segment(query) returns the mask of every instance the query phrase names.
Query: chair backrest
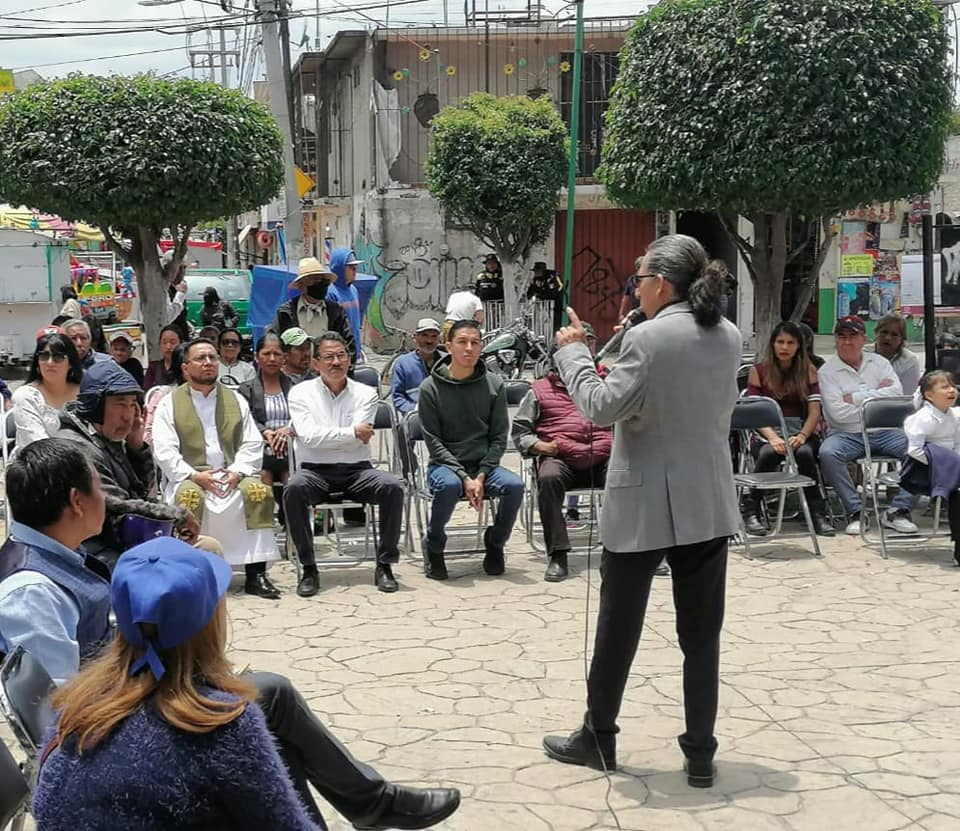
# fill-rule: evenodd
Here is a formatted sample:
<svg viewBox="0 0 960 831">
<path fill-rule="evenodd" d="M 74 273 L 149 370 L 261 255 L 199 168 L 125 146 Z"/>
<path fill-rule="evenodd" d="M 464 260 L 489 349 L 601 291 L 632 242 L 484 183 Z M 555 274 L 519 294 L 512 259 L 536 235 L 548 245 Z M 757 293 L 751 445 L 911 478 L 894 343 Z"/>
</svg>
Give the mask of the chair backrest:
<svg viewBox="0 0 960 831">
<path fill-rule="evenodd" d="M 39 747 L 45 733 L 57 720 L 49 702 L 49 697 L 55 685 L 45 669 L 33 656 L 18 645 L 5 659 L 0 669 L 0 685 L 2 692 L 0 699 L 11 727 L 21 745 L 32 754 Z"/>
<path fill-rule="evenodd" d="M 380 380 L 378 371 L 372 366 L 368 365 L 358 364 L 353 369 L 353 379 L 358 382 L 379 390 L 380 386 Z"/>
<path fill-rule="evenodd" d="M 518 406 L 529 391 L 531 387 L 529 382 L 521 380 L 508 380 L 505 383 L 508 406 Z"/>
<path fill-rule="evenodd" d="M 403 427 L 408 441 L 412 443 L 423 441 L 423 435 L 420 417 L 418 411 L 412 411 L 406 415 L 403 421 Z"/>
<path fill-rule="evenodd" d="M 902 429 L 905 419 L 916 410 L 912 396 L 898 396 L 869 399 L 861 405 L 861 421 L 864 431 L 887 429 Z"/>
<path fill-rule="evenodd" d="M 395 413 L 391 402 L 384 400 L 380 400 L 378 405 L 373 426 L 375 430 L 388 429 L 395 429 Z"/>
<path fill-rule="evenodd" d="M 937 351 L 937 368 L 945 370 L 954 374 L 955 378 L 960 376 L 960 349 L 943 349 Z"/>
<path fill-rule="evenodd" d="M 14 418 L 14 410 L 11 409 L 4 412 L 4 437 L 0 446 L 2 453 L 3 466 L 6 467 L 13 455 L 15 447 L 16 429 Z"/>
<path fill-rule="evenodd" d="M 30 789 L 27 781 L 19 765 L 5 744 L 0 741 L 0 828 L 5 828 L 13 820 L 29 797 Z"/>
<path fill-rule="evenodd" d="M 773 428 L 779 430 L 785 430 L 781 408 L 775 400 L 768 397 L 758 396 L 746 396 L 736 400 L 731 419 L 731 430 L 758 430 L 765 427 Z"/>
<path fill-rule="evenodd" d="M 738 391 L 745 391 L 748 385 L 749 374 L 754 364 L 744 364 L 739 367 L 736 375 Z"/>
</svg>

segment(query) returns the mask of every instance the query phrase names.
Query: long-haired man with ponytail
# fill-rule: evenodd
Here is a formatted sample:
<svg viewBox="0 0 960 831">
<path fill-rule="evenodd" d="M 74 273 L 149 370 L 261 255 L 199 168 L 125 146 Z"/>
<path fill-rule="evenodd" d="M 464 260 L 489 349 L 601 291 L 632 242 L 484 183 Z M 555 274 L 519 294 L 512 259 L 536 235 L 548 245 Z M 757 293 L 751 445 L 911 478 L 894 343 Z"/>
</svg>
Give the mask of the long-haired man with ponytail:
<svg viewBox="0 0 960 831">
<path fill-rule="evenodd" d="M 601 520 L 602 578 L 594 651 L 587 684 L 587 709 L 582 726 L 567 737 L 545 736 L 546 755 L 563 762 L 610 770 L 616 767 L 615 740 L 618 714 L 640 636 L 654 570 L 665 559 L 671 568 L 678 637 L 683 656 L 683 681 L 686 730 L 679 738 L 689 785 L 704 788 L 713 785 L 720 641 L 724 609 L 727 540 L 738 528 L 737 504 L 728 440 L 731 415 L 737 395 L 736 374 L 741 354 L 741 335 L 723 316 L 726 268 L 709 261 L 701 243 L 686 235 L 670 235 L 653 241 L 637 271 L 637 294 L 648 321 L 626 332 L 617 363 L 606 378 L 598 375 L 577 315 L 569 309 L 571 325 L 557 332 L 556 366 L 578 409 L 597 426 L 614 425 L 613 445 L 606 480 Z"/>
</svg>

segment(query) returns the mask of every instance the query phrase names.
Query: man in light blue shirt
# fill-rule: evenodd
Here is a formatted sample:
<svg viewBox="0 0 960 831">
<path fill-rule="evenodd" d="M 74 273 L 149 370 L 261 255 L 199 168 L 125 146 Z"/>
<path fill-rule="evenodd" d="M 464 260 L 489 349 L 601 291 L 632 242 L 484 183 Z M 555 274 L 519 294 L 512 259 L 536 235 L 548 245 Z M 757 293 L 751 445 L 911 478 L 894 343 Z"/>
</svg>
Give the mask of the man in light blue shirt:
<svg viewBox="0 0 960 831">
<path fill-rule="evenodd" d="M 418 402 L 420 385 L 429 374 L 441 354 L 438 349 L 441 327 L 435 319 L 423 318 L 418 321 L 413 337 L 418 349 L 400 356 L 394 363 L 391 381 L 391 399 L 398 413 L 403 415 L 414 410 Z"/>
<path fill-rule="evenodd" d="M 100 485 L 100 477 L 82 449 L 66 439 L 43 439 L 24 448 L 7 470 L 7 493 L 14 520 L 10 525 L 10 536 L 0 549 L 0 652 L 6 654 L 19 645 L 36 658 L 58 684 L 77 673 L 81 659 L 95 652 L 111 632 L 105 624 L 109 610 L 109 571 L 101 562 L 77 550 L 84 539 L 99 534 L 105 519 L 105 500 Z"/>
</svg>

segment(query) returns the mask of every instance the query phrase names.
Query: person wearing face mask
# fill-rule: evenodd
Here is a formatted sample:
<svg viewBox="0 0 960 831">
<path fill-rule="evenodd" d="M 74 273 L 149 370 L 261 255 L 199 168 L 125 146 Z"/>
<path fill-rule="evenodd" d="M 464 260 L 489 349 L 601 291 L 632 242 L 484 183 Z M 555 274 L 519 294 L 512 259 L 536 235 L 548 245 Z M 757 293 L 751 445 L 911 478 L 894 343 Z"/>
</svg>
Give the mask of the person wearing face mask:
<svg viewBox="0 0 960 831">
<path fill-rule="evenodd" d="M 268 330 L 281 334 L 294 327 L 304 330 L 310 338 L 315 339 L 327 331 L 338 332 L 344 339 L 353 364 L 357 361 L 357 346 L 346 315 L 338 302 L 327 299 L 327 293 L 336 276 L 329 267 L 312 257 L 300 260 L 297 277 L 288 287 L 300 292 L 299 296 L 283 304 L 277 309 L 276 316 Z"/>
</svg>

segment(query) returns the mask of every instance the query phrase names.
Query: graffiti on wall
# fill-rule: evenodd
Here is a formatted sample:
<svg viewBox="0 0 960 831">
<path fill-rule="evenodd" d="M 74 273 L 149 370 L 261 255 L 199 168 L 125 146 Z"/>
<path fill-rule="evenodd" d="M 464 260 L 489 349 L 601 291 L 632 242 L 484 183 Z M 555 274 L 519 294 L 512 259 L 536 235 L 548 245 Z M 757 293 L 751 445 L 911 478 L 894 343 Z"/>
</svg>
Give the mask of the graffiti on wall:
<svg viewBox="0 0 960 831">
<path fill-rule="evenodd" d="M 573 293 L 582 305 L 582 312 L 594 318 L 597 312 L 603 313 L 612 308 L 615 312 L 619 304 L 623 288 L 620 276 L 612 259 L 601 255 L 588 244 L 574 254 L 572 271 L 573 277 L 572 283 Z"/>
</svg>

